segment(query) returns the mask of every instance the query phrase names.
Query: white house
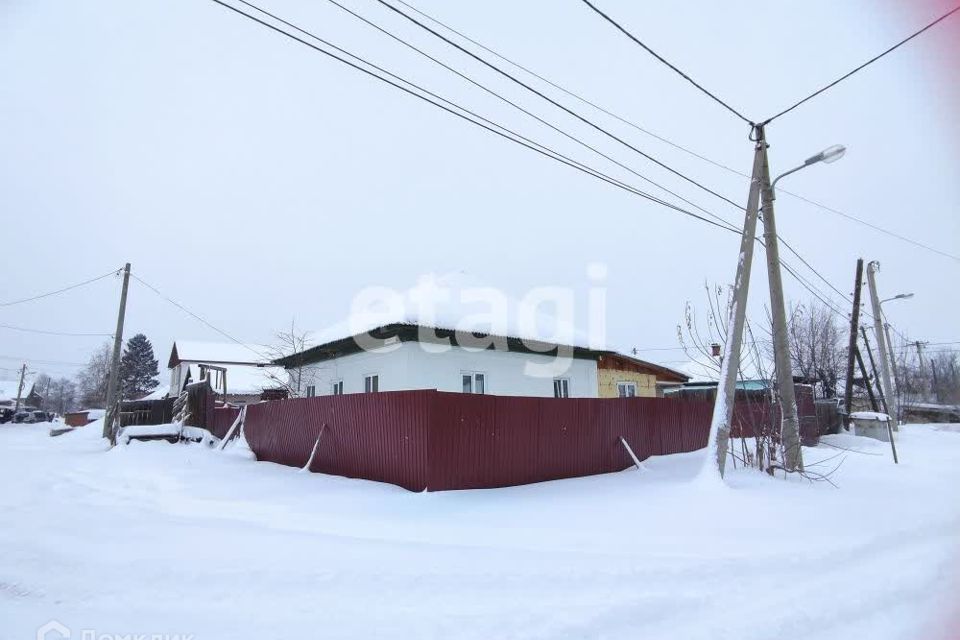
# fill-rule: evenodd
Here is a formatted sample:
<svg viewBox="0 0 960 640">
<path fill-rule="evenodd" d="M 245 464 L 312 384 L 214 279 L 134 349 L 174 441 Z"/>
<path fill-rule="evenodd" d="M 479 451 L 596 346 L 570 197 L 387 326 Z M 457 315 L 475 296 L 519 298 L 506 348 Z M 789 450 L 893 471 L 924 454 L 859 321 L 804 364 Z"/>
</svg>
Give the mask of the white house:
<svg viewBox="0 0 960 640">
<path fill-rule="evenodd" d="M 461 345 L 454 331 L 404 323 L 393 323 L 371 331 L 377 344 L 372 348 L 364 343 L 366 334 L 333 340 L 275 361 L 287 369 L 291 387 L 297 395 L 306 396 L 423 389 L 496 395 L 550 397 L 598 397 L 597 359 L 602 352 L 579 347 L 527 341 L 511 337 L 497 338 L 501 348 L 479 348 L 475 344 Z"/>
<path fill-rule="evenodd" d="M 214 390 L 225 395 L 228 402 L 238 404 L 258 401 L 265 390 L 283 389 L 287 376 L 281 367 L 273 366 L 257 353 L 264 349 L 253 345 L 178 340 L 174 342 L 168 363 L 170 379 L 169 395 L 179 395 L 188 384 L 205 378 L 209 379 Z"/>
</svg>

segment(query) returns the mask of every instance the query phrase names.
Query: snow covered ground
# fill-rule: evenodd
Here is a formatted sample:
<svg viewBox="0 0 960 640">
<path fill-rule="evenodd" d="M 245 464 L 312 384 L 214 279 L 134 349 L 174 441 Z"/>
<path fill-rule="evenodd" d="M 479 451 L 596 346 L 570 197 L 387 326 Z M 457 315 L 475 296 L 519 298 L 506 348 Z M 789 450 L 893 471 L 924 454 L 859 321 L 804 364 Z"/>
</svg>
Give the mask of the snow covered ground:
<svg viewBox="0 0 960 640">
<path fill-rule="evenodd" d="M 887 444 L 847 435 L 828 437 L 825 444 L 804 452 L 808 464 L 842 454 L 815 468 L 828 469 L 844 460 L 832 479 L 838 484 L 787 482 L 747 471 L 731 472 L 728 488 L 707 488 L 693 481 L 702 452 L 647 460 L 644 470 L 498 490 L 415 494 L 391 486 L 319 475 L 251 460 L 236 449 L 219 452 L 196 445 L 143 442 L 105 452 L 96 423 L 57 438 L 47 437 L 48 425 L 0 425 L 0 639 L 35 638 L 36 628 L 54 618 L 68 627 L 73 635 L 192 634 L 195 639 L 330 638 L 701 638 L 742 640 L 780 638 L 957 638 L 960 627 L 960 430 L 908 425 L 899 433 L 900 466 L 893 465 Z"/>
</svg>

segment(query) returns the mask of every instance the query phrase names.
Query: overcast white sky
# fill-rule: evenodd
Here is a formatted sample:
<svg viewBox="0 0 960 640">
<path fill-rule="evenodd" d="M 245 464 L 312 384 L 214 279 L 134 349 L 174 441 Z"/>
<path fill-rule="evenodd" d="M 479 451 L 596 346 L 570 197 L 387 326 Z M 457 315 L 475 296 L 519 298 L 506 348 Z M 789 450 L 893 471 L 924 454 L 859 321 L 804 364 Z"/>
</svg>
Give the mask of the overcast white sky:
<svg viewBox="0 0 960 640">
<path fill-rule="evenodd" d="M 372 284 L 408 288 L 421 273 L 463 270 L 518 297 L 534 286 L 562 285 L 586 292 L 588 263 L 609 264 L 608 332 L 612 347 L 673 348 L 686 300 L 703 303 L 702 283 L 729 283 L 733 276 L 739 239 L 535 155 L 313 52 L 205 0 L 5 0 L 0 9 L 0 203 L 5 225 L 0 302 L 55 289 L 131 262 L 139 276 L 242 340 L 263 342 L 291 320 L 318 330 L 344 318 L 355 291 Z M 770 126 L 772 173 L 785 170 L 832 143 L 849 148 L 843 161 L 810 169 L 782 182 L 783 187 L 952 253 L 960 253 L 958 151 L 960 16 L 955 16 L 879 63 Z M 948 0 L 888 2 L 849 1 L 644 3 L 599 0 L 600 5 L 677 65 L 756 120 L 771 115 L 913 31 L 948 9 Z M 576 0 L 453 2 L 410 0 L 420 8 L 657 134 L 748 173 L 753 155 L 745 126 L 643 52 Z M 844 293 L 851 290 L 856 257 L 881 261 L 881 293 L 916 292 L 916 298 L 889 306 L 890 319 L 908 335 L 932 341 L 960 340 L 956 283 L 960 263 L 904 243 L 783 195 L 777 203 L 780 233 Z M 478 111 L 637 184 L 641 184 L 320 0 L 262 0 L 263 6 Z M 368 0 L 342 1 L 711 211 L 741 225 L 743 216 L 496 76 Z M 112 333 L 120 283 L 112 278 L 64 295 L 0 309 L 0 323 L 49 331 Z M 0 327 L 0 378 L 10 378 L 23 357 L 37 370 L 70 375 L 102 339 L 35 335 Z M 163 362 L 173 338 L 221 340 L 216 334 L 135 283 L 131 286 L 126 333 L 146 332 Z M 674 167 L 744 203 L 747 183 L 565 98 L 569 104 Z M 762 253 L 758 252 L 751 297 L 752 314 L 762 314 L 767 292 Z M 811 296 L 788 278 L 787 296 L 805 302 Z M 677 350 L 642 354 L 667 363 L 683 358 Z"/>
</svg>

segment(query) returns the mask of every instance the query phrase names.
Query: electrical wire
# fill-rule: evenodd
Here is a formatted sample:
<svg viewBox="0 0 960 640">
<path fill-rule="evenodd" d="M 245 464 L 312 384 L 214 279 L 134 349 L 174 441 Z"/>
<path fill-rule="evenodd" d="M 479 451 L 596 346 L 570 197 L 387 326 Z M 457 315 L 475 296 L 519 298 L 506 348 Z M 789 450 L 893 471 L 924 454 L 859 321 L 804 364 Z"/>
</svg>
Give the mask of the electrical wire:
<svg viewBox="0 0 960 640">
<path fill-rule="evenodd" d="M 58 365 L 81 366 L 86 366 L 87 363 L 82 363 L 54 360 L 36 359 L 13 356 L 0 355 L 0 359 L 18 361 L 43 365 Z"/>
<path fill-rule="evenodd" d="M 472 58 L 534 94 L 613 140 L 641 155 L 661 167 L 702 190 L 738 208 L 743 208 L 734 201 L 689 177 L 652 156 L 593 122 L 584 116 L 556 101 L 537 89 L 519 79 L 473 52 L 457 43 L 384 0 L 375 0 L 382 5 Z"/>
<path fill-rule="evenodd" d="M 123 269 L 116 269 L 105 274 L 53 291 L 17 300 L 9 301 L 0 303 L 0 307 L 6 307 L 45 298 L 69 291 L 92 283 L 117 274 Z"/>
<path fill-rule="evenodd" d="M 733 174 L 751 180 L 751 176 L 653 132 L 559 84 L 514 60 L 498 52 L 470 36 L 403 0 L 395 0 L 425 18 L 476 46 L 571 97 L 640 132 L 693 157 Z M 839 216 L 920 248 L 960 262 L 960 257 L 943 251 L 885 228 L 785 189 L 778 187 L 778 194 L 785 194 L 825 211 Z"/>
<path fill-rule="evenodd" d="M 960 6 L 957 6 L 935 20 L 884 51 L 863 63 L 857 67 L 775 115 L 765 120 L 761 125 L 766 125 L 778 118 L 792 111 L 801 105 L 830 89 L 845 80 L 912 40 L 959 11 L 960 11 Z"/>
<path fill-rule="evenodd" d="M 469 118 L 460 113 L 435 102 L 422 95 L 408 89 L 353 63 L 312 44 L 278 27 L 245 12 L 220 0 L 210 0 L 216 3 L 294 40 L 362 72 L 423 100 L 465 120 L 523 146 L 530 148 L 546 156 L 578 169 L 603 180 L 649 199 L 719 228 L 740 234 L 740 230 L 717 216 L 711 214 L 714 218 L 718 218 L 726 224 L 720 224 L 709 220 L 644 193 L 638 191 L 620 182 L 603 175 L 580 164 L 563 157 L 559 157 L 528 144 Z M 371 67 L 388 74 L 426 93 L 427 91 L 367 61 L 360 57 L 350 53 L 292 24 L 277 17 L 245 0 L 239 0 L 244 4 L 289 26 L 325 44 L 345 53 Z M 781 259 L 784 269 L 806 289 L 832 311 L 842 316 L 846 315 L 827 300 L 828 296 L 799 275 L 791 265 Z M 463 48 L 398 10 L 382 0 L 377 0 L 382 4 L 390 8 L 454 46 L 474 57 L 471 53 Z M 198 316 L 194 316 L 199 320 L 214 330 L 223 333 L 220 329 L 214 327 Z M 806 260 L 802 261 L 821 278 L 825 280 L 822 275 L 815 271 Z M 227 334 L 222 334 L 239 344 L 245 344 Z M 733 205 L 742 210 L 740 206 L 728 200 Z M 510 131 L 499 125 L 494 125 L 501 129 Z M 456 107 L 466 112 L 467 110 L 457 105 Z M 181 306 L 181 309 L 188 313 L 193 314 Z M 803 258 L 790 247 L 798 257 Z M 178 304 L 168 298 L 167 300 L 174 304 Z M 443 100 L 449 103 L 451 101 Z M 536 145 L 542 147 L 544 145 Z"/>
<path fill-rule="evenodd" d="M 716 227 L 739 233 L 738 229 L 721 218 L 719 223 L 672 204 L 611 177 L 537 143 L 523 141 L 529 140 L 494 123 L 490 126 L 472 119 L 461 113 L 414 91 L 302 39 L 276 26 L 249 14 L 221 0 L 211 1 L 336 60 L 466 121 L 479 127 L 561 163 L 572 167 L 634 194 Z M 310 36 L 317 40 L 350 56 L 377 70 L 397 78 L 401 81 L 430 95 L 436 95 L 373 64 L 358 56 L 329 43 L 315 36 Z M 239 0 L 256 9 L 265 15 L 272 15 L 248 2 Z M 475 115 L 466 109 L 455 104 L 456 109 Z M 492 127 L 494 126 L 510 133 L 505 133 Z M 453 104 L 449 101 L 438 96 L 440 100 Z M 475 117 L 486 120 L 480 116 Z M 517 135 L 518 139 L 511 136 Z"/>
<path fill-rule="evenodd" d="M 114 334 L 104 333 L 84 333 L 62 332 L 41 330 L 4 324 L 0 324 L 0 328 L 24 332 L 34 333 L 46 335 L 70 337 L 107 337 L 112 338 Z"/>
<path fill-rule="evenodd" d="M 138 282 L 167 302 L 171 304 L 209 328 L 237 344 L 245 348 L 265 360 L 271 360 L 270 356 L 260 352 L 221 329 L 179 303 L 167 296 L 158 289 L 141 278 L 132 272 L 129 276 Z"/>
<path fill-rule="evenodd" d="M 724 101 L 695 81 L 688 75 L 664 58 L 636 37 L 621 25 L 588 0 L 580 0 L 586 5 L 634 42 L 662 63 L 678 74 L 703 93 L 719 104 L 727 110 L 752 127 L 756 125 L 754 122 L 732 107 Z"/>
<path fill-rule="evenodd" d="M 560 134 L 622 168 L 643 180 L 726 225 L 731 223 L 677 193 L 645 176 L 632 168 L 542 118 L 525 108 L 475 80 L 354 11 L 335 0 L 326 0 L 330 3 L 368 25 L 454 74 Z M 306 35 L 330 46 L 332 45 L 315 35 L 275 15 L 257 7 L 246 0 L 237 0 L 245 5 L 249 6 L 274 19 Z M 476 117 L 489 121 L 457 105 L 461 109 Z M 431 93 L 429 94 L 451 104 L 450 102 Z M 377 68 L 382 72 L 394 75 L 383 69 Z M 417 87 L 419 90 L 430 93 L 421 87 Z M 516 136 L 523 138 L 515 132 L 509 132 Z M 507 131 L 505 127 L 491 123 Z"/>
</svg>

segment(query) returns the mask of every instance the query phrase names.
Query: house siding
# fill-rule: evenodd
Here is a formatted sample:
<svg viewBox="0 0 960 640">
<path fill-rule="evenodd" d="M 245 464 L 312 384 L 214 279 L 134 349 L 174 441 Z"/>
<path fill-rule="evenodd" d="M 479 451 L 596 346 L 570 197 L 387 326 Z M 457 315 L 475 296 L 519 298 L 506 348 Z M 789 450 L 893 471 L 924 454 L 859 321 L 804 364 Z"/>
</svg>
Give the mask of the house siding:
<svg viewBox="0 0 960 640">
<path fill-rule="evenodd" d="M 617 385 L 620 382 L 633 382 L 636 386 L 637 397 L 657 397 L 656 376 L 637 372 L 611 369 L 599 369 L 598 374 L 598 398 L 614 398 L 619 396 Z"/>
<path fill-rule="evenodd" d="M 570 359 L 568 368 L 546 377 L 538 377 L 528 374 L 527 364 L 547 365 L 553 361 L 551 356 L 489 350 L 475 351 L 453 346 L 441 352 L 434 351 L 435 345 L 425 346 L 418 342 L 403 342 L 377 351 L 356 353 L 303 367 L 299 388 L 300 395 L 305 395 L 307 386 L 315 386 L 317 396 L 331 395 L 333 382 L 343 380 L 343 394 L 364 392 L 364 375 L 379 374 L 379 391 L 401 391 L 423 389 L 456 392 L 462 391 L 461 375 L 466 372 L 485 374 L 485 393 L 491 395 L 553 397 L 553 377 L 568 378 L 571 397 L 597 397 L 597 377 L 596 362 L 588 359 Z M 290 369 L 291 387 L 297 388 L 297 369 Z"/>
</svg>

